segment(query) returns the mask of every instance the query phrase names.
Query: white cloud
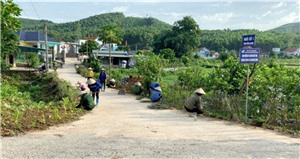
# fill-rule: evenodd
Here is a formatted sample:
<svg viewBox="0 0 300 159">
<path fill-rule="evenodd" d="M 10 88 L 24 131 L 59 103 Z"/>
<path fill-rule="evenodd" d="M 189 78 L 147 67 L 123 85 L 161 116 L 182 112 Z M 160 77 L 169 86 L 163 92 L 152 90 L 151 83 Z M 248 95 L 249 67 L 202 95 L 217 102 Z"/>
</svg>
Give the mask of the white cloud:
<svg viewBox="0 0 300 159">
<path fill-rule="evenodd" d="M 255 18 L 253 19 L 261 20 L 261 17 L 256 15 L 251 15 L 250 18 Z"/>
<path fill-rule="evenodd" d="M 121 12 L 126 13 L 128 10 L 129 6 L 117 6 L 119 7 L 114 7 L 112 10 L 112 12 Z"/>
<path fill-rule="evenodd" d="M 268 11 L 262 15 L 264 17 L 272 13 L 271 11 Z"/>
<path fill-rule="evenodd" d="M 179 17 L 183 17 L 188 15 L 188 13 L 184 13 L 170 12 L 166 13 L 168 12 L 164 13 L 161 13 L 162 15 L 169 16 L 177 18 Z"/>
<path fill-rule="evenodd" d="M 299 16 L 300 15 L 294 12 L 293 12 L 288 15 L 281 18 L 277 21 L 275 21 L 279 24 L 282 24 L 296 22 L 300 21 Z"/>
<path fill-rule="evenodd" d="M 208 15 L 201 16 L 201 19 L 208 21 L 214 21 L 221 22 L 225 22 L 232 18 L 234 16 L 232 12 L 230 13 L 217 13 L 213 15 L 212 16 Z"/>
<path fill-rule="evenodd" d="M 276 9 L 287 6 L 287 4 L 282 2 L 280 2 L 274 5 L 270 7 L 273 9 Z"/>
</svg>

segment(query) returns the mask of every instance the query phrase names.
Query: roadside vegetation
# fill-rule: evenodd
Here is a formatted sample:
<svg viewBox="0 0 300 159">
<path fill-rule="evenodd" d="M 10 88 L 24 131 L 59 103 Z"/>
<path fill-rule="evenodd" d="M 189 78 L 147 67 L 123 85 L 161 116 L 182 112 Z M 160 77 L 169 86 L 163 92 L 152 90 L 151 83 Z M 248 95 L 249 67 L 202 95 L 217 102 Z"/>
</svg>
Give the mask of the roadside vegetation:
<svg viewBox="0 0 300 159">
<path fill-rule="evenodd" d="M 49 33 L 54 36 L 61 35 L 67 41 L 77 39 L 90 33 L 99 36 L 99 30 L 110 34 L 101 34 L 101 38 L 107 43 L 126 43 L 135 44 L 135 48 L 142 50 L 137 52 L 136 64 L 134 68 L 128 69 L 119 69 L 103 66 L 109 69 L 108 78 L 115 78 L 119 87 L 121 79 L 130 75 L 142 77 L 143 91 L 141 98 L 146 97 L 148 87 L 151 82 L 160 82 L 163 92 L 163 98 L 161 102 L 151 107 L 157 109 L 167 109 L 171 108 L 182 109 L 185 101 L 197 88 L 202 87 L 207 93 L 203 98 L 204 114 L 208 116 L 245 123 L 272 129 L 276 129 L 293 134 L 300 134 L 300 66 L 299 57 L 289 57 L 281 53 L 277 55 L 271 51 L 275 46 L 282 49 L 294 47 L 299 48 L 300 35 L 291 33 L 263 32 L 255 30 L 214 30 L 210 31 L 200 30 L 199 26 L 190 15 L 176 22 L 172 26 L 162 23 L 153 18 L 139 19 L 127 18 L 121 13 L 103 14 L 103 18 L 91 17 L 79 22 L 73 27 L 75 23 L 55 24 L 49 23 Z M 80 109 L 74 109 L 76 98 L 75 90 L 69 84 L 58 79 L 56 73 L 49 73 L 38 76 L 34 74 L 7 71 L 1 73 L 1 136 L 8 136 L 16 135 L 30 130 L 43 129 L 55 124 L 68 122 L 76 119 L 85 112 Z M 11 0 L 1 2 L 2 9 L 1 14 L 2 21 L 1 26 L 1 70 L 8 70 L 12 65 L 6 60 L 19 52 L 19 37 L 14 33 L 23 28 L 17 17 L 21 15 L 21 9 Z M 245 107 L 247 66 L 239 63 L 238 52 L 240 48 L 241 36 L 248 34 L 255 34 L 257 38 L 255 45 L 264 53 L 268 52 L 272 59 L 261 59 L 260 64 L 250 65 L 249 99 L 248 103 L 247 116 Z M 99 77 L 99 71 L 103 67 L 98 59 L 91 53 L 93 49 L 98 49 L 96 42 L 88 41 L 82 45 L 80 52 L 88 52 L 89 59 L 76 68 L 77 72 L 86 77 L 86 67 L 92 67 L 96 73 L 95 78 Z M 204 59 L 195 54 L 197 48 L 206 46 L 212 52 L 218 51 L 220 55 L 218 59 Z M 35 53 L 26 54 L 26 63 L 31 67 L 37 67 L 39 62 Z M 89 21 L 101 21 L 101 19 L 111 19 L 113 23 L 102 22 L 90 29 Z M 22 24 L 31 25 L 26 29 L 38 28 L 35 24 L 45 21 L 30 22 L 32 21 L 23 20 Z M 131 27 L 135 22 L 139 22 L 145 26 Z M 69 31 L 62 35 L 60 34 L 62 29 Z M 127 85 L 127 90 L 131 90 L 132 85 Z M 120 32 L 115 29 L 122 25 Z M 122 31 L 126 34 L 121 38 Z M 134 48 L 127 46 L 126 50 Z"/>
<path fill-rule="evenodd" d="M 47 128 L 50 126 L 68 122 L 76 120 L 86 112 L 82 110 L 73 108 L 76 103 L 77 91 L 72 88 L 69 83 L 60 80 L 55 72 L 36 76 L 34 73 L 26 72 L 9 72 L 3 73 L 2 71 L 1 78 L 1 98 L 0 96 L 1 104 L 1 136 L 12 136 L 21 134 L 27 131 L 38 130 L 42 130 Z"/>
</svg>

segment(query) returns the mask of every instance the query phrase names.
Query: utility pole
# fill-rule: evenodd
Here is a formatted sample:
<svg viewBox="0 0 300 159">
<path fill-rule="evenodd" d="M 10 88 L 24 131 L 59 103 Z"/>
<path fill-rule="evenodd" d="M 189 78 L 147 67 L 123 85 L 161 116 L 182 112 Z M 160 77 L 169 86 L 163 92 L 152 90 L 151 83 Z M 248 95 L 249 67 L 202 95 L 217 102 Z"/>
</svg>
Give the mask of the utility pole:
<svg viewBox="0 0 300 159">
<path fill-rule="evenodd" d="M 111 42 L 109 42 L 109 79 L 111 79 L 112 78 L 111 73 L 112 62 L 111 59 Z"/>
<path fill-rule="evenodd" d="M 86 40 L 86 52 L 89 57 L 88 46 L 88 40 Z"/>
<path fill-rule="evenodd" d="M 46 22 L 44 22 L 45 32 L 45 52 L 46 56 L 45 54 L 46 58 L 46 71 L 50 70 L 49 69 L 48 53 L 48 46 L 47 31 L 47 26 Z"/>
</svg>

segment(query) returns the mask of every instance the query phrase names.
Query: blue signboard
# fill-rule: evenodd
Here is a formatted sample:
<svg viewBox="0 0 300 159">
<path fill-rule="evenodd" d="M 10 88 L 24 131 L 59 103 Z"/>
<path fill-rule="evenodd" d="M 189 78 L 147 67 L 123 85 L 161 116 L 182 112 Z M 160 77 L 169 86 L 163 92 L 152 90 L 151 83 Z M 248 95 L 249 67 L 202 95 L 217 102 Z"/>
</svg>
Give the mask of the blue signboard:
<svg viewBox="0 0 300 159">
<path fill-rule="evenodd" d="M 259 55 L 260 49 L 258 48 L 244 48 L 240 50 L 240 63 L 258 63 L 259 61 Z"/>
<path fill-rule="evenodd" d="M 246 35 L 242 37 L 242 41 L 243 41 L 242 45 L 245 46 L 254 46 L 255 42 L 255 35 Z"/>
</svg>

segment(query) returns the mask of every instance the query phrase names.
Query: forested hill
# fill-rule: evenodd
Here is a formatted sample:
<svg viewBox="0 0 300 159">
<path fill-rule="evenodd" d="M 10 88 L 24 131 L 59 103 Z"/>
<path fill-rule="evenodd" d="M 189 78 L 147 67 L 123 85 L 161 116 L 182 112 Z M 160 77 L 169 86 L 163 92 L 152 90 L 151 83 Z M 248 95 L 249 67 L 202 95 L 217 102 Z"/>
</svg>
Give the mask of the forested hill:
<svg viewBox="0 0 300 159">
<path fill-rule="evenodd" d="M 100 29 L 102 27 L 109 24 L 115 24 L 119 25 L 124 32 L 124 38 L 122 38 L 127 40 L 128 44 L 148 45 L 150 44 L 140 44 L 144 41 L 148 41 L 153 38 L 153 36 L 165 30 L 171 29 L 171 25 L 154 18 L 148 17 L 150 18 L 127 17 L 122 13 L 116 12 L 118 13 L 108 13 L 92 16 L 87 18 L 72 22 L 64 23 L 54 23 L 50 21 L 47 21 L 48 29 L 49 34 L 55 37 L 56 39 L 64 41 L 74 41 L 81 38 L 85 37 L 89 34 L 91 36 L 97 36 Z M 23 18 L 19 20 L 23 26 L 23 29 L 27 31 L 43 31 L 44 25 L 44 20 L 39 20 L 23 19 Z"/>
<path fill-rule="evenodd" d="M 292 33 L 299 35 L 300 35 L 300 22 L 295 22 L 297 23 L 290 23 L 277 27 L 273 29 L 267 31 L 281 32 Z"/>
</svg>

